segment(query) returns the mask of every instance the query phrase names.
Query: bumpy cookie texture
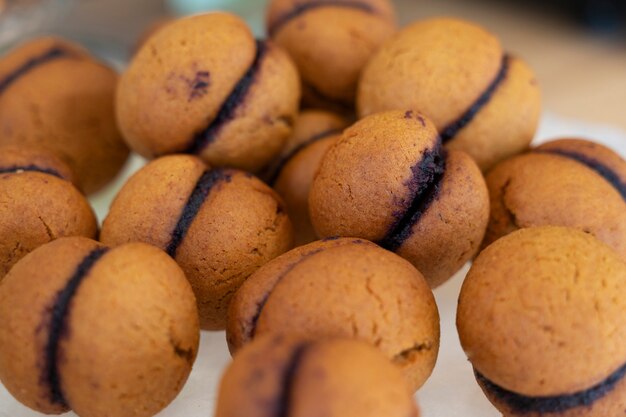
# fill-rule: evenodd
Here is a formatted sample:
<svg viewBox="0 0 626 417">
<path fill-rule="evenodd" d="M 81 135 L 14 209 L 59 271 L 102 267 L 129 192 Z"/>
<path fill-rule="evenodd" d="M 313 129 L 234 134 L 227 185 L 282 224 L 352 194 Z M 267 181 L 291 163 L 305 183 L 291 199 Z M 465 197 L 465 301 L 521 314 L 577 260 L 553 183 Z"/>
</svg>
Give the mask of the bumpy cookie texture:
<svg viewBox="0 0 626 417">
<path fill-rule="evenodd" d="M 336 102 L 341 107 L 353 107 L 358 79 L 365 64 L 384 42 L 392 36 L 396 29 L 394 12 L 392 2 L 388 0 L 273 0 L 269 5 L 267 16 L 268 31 L 272 39 L 287 50 L 294 60 L 302 76 L 305 94 L 305 103 Z"/>
<path fill-rule="evenodd" d="M 457 315 L 457 325 L 462 345 L 477 374 L 478 381 L 497 407 L 508 416 L 621 416 L 626 406 L 626 302 L 622 296 L 626 290 L 626 266 L 613 250 L 592 236 L 576 229 L 547 226 L 520 230 L 495 242 L 477 257 L 462 287 Z"/>
<path fill-rule="evenodd" d="M 328 417 L 418 417 L 419 413 L 401 373 L 382 355 L 372 347 L 362 342 L 342 339 L 331 339 L 312 342 L 293 335 L 273 334 L 259 338 L 241 350 L 222 376 L 217 402 L 216 417 L 282 417 L 287 415 L 295 417 L 323 416 Z"/>
<path fill-rule="evenodd" d="M 528 227 L 550 225 L 572 227 L 590 233 L 616 250 L 622 259 L 626 260 L 626 202 L 620 194 L 619 190 L 597 171 L 575 159 L 551 152 L 543 151 L 518 156 L 500 163 L 491 170 L 486 177 L 491 201 L 491 214 L 483 247 L 514 230 Z"/>
<path fill-rule="evenodd" d="M 27 254 L 38 247 L 55 239 L 66 236 L 80 236 L 95 238 L 97 231 L 97 224 L 95 216 L 87 200 L 70 182 L 75 177 L 69 166 L 53 153 L 43 149 L 24 146 L 19 147 L 11 145 L 0 147 L 0 281 L 12 266 Z"/>
<path fill-rule="evenodd" d="M 46 148 L 57 153 L 75 172 L 80 189 L 89 194 L 97 191 L 113 179 L 126 160 L 129 152 L 117 128 L 114 113 L 114 94 L 117 81 L 116 72 L 90 57 L 81 47 L 64 40 L 55 38 L 39 38 L 23 44 L 0 59 L 0 144 L 27 145 Z"/>
<path fill-rule="evenodd" d="M 232 353 L 259 335 L 276 332 L 301 333 L 311 338 L 348 337 L 366 341 L 377 347 L 402 370 L 410 386 L 414 389 L 419 388 L 431 374 L 437 357 L 439 345 L 439 317 L 433 295 L 421 274 L 408 262 L 368 241 L 352 238 L 343 238 L 315 242 L 295 249 L 277 258 L 260 269 L 245 282 L 232 300 L 228 316 L 227 339 Z"/>
<path fill-rule="evenodd" d="M 33 409 L 46 414 L 59 414 L 71 409 L 82 417 L 130 416 L 135 417 L 152 416 L 169 404 L 183 387 L 196 356 L 199 340 L 198 318 L 193 293 L 180 268 L 162 251 L 146 244 L 130 244 L 113 250 L 87 238 L 74 237 L 60 239 L 39 248 L 21 260 L 0 283 L 0 379 L 4 385 L 20 402 Z"/>
<path fill-rule="evenodd" d="M 271 42 L 256 41 L 246 24 L 236 16 L 224 13 L 210 13 L 181 19 L 167 25 L 150 38 L 135 56 L 120 82 L 117 97 L 117 113 L 119 124 L 131 148 L 140 154 L 150 158 L 172 153 L 194 153 L 214 166 L 230 166 L 257 172 L 279 153 L 292 128 L 300 98 L 300 83 L 297 71 L 287 54 Z"/>
<path fill-rule="evenodd" d="M 534 152 L 547 153 L 557 155 L 577 161 L 582 164 L 595 171 L 613 185 L 625 201 L 626 199 L 626 161 L 611 149 L 598 143 L 581 139 L 561 139 L 548 142 L 534 148 Z"/>
<path fill-rule="evenodd" d="M 196 294 L 202 328 L 209 330 L 223 329 L 226 321 L 226 313 L 231 297 L 245 279 L 259 267 L 292 247 L 293 233 L 291 224 L 280 199 L 272 189 L 250 174 L 231 169 L 210 169 L 197 157 L 185 155 L 173 155 L 154 160 L 134 175 L 116 197 L 102 226 L 101 241 L 110 245 L 139 241 L 154 245 L 164 250 L 176 260 L 185 272 Z"/>
<path fill-rule="evenodd" d="M 459 151 L 445 151 L 434 124 L 417 112 L 409 110 L 385 112 L 367 117 L 346 130 L 327 152 L 311 187 L 309 198 L 311 221 L 319 236 L 356 236 L 377 242 L 385 248 L 396 252 L 414 264 L 424 275 L 432 287 L 438 286 L 449 278 L 476 253 L 483 238 L 489 215 L 488 194 L 481 172 L 469 156 Z"/>
<path fill-rule="evenodd" d="M 281 154 L 266 172 L 265 178 L 284 199 L 289 216 L 293 223 L 296 237 L 296 245 L 302 245 L 316 240 L 316 235 L 309 218 L 308 197 L 311 184 L 325 153 L 342 131 L 348 124 L 347 120 L 335 114 L 317 110 L 307 110 L 300 114 L 294 126 L 294 130 Z"/>
<path fill-rule="evenodd" d="M 359 85 L 357 109 L 361 117 L 377 112 L 402 108 L 412 108 L 427 114 L 434 122 L 448 148 L 465 151 L 473 157 L 484 172 L 497 162 L 527 149 L 536 131 L 540 113 L 540 93 L 533 71 L 520 59 L 504 52 L 499 40 L 479 26 L 456 19 L 440 18 L 413 23 L 381 48 L 364 69 Z"/>
</svg>

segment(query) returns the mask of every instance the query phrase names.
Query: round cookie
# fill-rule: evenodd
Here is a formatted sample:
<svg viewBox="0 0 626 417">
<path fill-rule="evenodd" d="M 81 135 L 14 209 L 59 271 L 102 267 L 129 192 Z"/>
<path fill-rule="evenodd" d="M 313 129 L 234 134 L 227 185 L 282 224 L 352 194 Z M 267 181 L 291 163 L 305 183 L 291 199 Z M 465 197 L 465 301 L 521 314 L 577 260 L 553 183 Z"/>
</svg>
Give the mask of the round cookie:
<svg viewBox="0 0 626 417">
<path fill-rule="evenodd" d="M 274 332 L 301 333 L 312 339 L 328 337 L 348 337 L 366 341 L 377 347 L 400 368 L 412 389 L 416 390 L 427 380 L 435 364 L 439 347 L 439 316 L 433 295 L 422 275 L 407 261 L 367 241 L 351 238 L 342 238 L 315 242 L 295 249 L 271 261 L 249 277 L 233 298 L 228 315 L 227 338 L 230 350 L 237 356 L 239 348 L 258 336 Z"/>
<path fill-rule="evenodd" d="M 244 280 L 259 267 L 292 247 L 293 233 L 291 224 L 280 199 L 273 190 L 250 174 L 232 169 L 210 169 L 198 158 L 188 155 L 173 155 L 154 160 L 139 171 L 126 183 L 114 200 L 102 227 L 100 238 L 103 243 L 114 246 L 135 241 L 149 243 L 164 250 L 177 261 L 187 276 L 195 292 L 199 308 L 201 328 L 208 330 L 219 330 L 225 327 L 226 313 L 231 297 Z"/>
<path fill-rule="evenodd" d="M 554 154 L 577 161 L 595 171 L 613 185 L 625 201 L 626 199 L 626 161 L 611 149 L 598 143 L 587 140 L 579 139 L 559 139 L 545 143 L 533 149 L 536 152 Z"/>
<path fill-rule="evenodd" d="M 517 229 L 529 227 L 551 225 L 577 228 L 593 235 L 615 249 L 622 258 L 626 261 L 626 201 L 620 196 L 620 191 L 595 170 L 577 160 L 548 151 L 549 145 L 540 152 L 534 152 L 517 156 L 499 163 L 487 174 L 486 179 L 491 201 L 491 214 L 483 246 L 488 245 L 499 238 Z"/>
<path fill-rule="evenodd" d="M 302 76 L 305 104 L 336 103 L 341 107 L 353 108 L 358 79 L 365 64 L 384 42 L 392 36 L 396 29 L 395 16 L 392 2 L 388 0 L 339 0 L 335 1 L 319 0 L 272 0 L 267 11 L 267 26 L 270 37 L 287 51 L 294 60 Z"/>
<path fill-rule="evenodd" d="M 417 22 L 407 27 L 381 48 L 365 67 L 359 85 L 356 109 L 361 117 L 378 112 L 400 108 L 411 108 L 426 114 L 434 123 L 441 134 L 444 144 L 451 149 L 464 151 L 471 155 L 484 172 L 497 162 L 527 149 L 536 131 L 540 114 L 540 92 L 533 71 L 519 58 L 504 52 L 498 39 L 477 25 L 456 19 L 439 18 Z"/>
<path fill-rule="evenodd" d="M 266 175 L 267 181 L 279 194 L 284 199 L 289 216 L 294 225 L 296 241 L 296 247 L 317 240 L 309 218 L 308 201 L 309 190 L 315 174 L 325 153 L 341 132 L 348 124 L 347 120 L 335 114 L 318 110 L 306 110 L 301 113 L 294 124 L 294 130 L 280 156 L 268 170 Z"/>
<path fill-rule="evenodd" d="M 481 172 L 471 158 L 461 151 L 445 151 L 434 124 L 415 111 L 392 111 L 366 117 L 344 131 L 342 137 L 333 144 L 326 154 L 311 187 L 309 198 L 311 221 L 319 236 L 355 236 L 373 241 L 407 259 L 422 272 L 432 288 L 442 284 L 476 253 L 483 238 L 489 215 L 488 194 Z"/>
<path fill-rule="evenodd" d="M 495 242 L 477 257 L 462 287 L 457 314 L 457 325 L 462 346 L 474 368 L 479 382 L 489 398 L 505 416 L 552 417 L 621 416 L 626 408 L 626 301 L 623 296 L 626 291 L 626 264 L 607 246 L 590 235 L 575 229 L 548 226 L 519 230 Z"/>
<path fill-rule="evenodd" d="M 28 145 L 46 148 L 55 152 L 70 166 L 77 176 L 81 190 L 89 194 L 99 190 L 113 179 L 125 163 L 129 152 L 117 128 L 114 113 L 114 94 L 117 82 L 117 75 L 113 70 L 93 58 L 81 47 L 61 39 L 46 37 L 28 41 L 0 58 L 0 139 L 0 145 L 11 144 L 18 146 Z"/>
<path fill-rule="evenodd" d="M 97 220 L 87 200 L 71 183 L 75 178 L 69 167 L 59 158 L 49 151 L 25 146 L 21 147 L 7 145 L 0 148 L 0 281 L 14 264 L 34 249 L 57 238 L 67 236 L 82 236 L 95 238 L 97 231 Z"/>
<path fill-rule="evenodd" d="M 146 417 L 153 416 L 173 400 L 184 385 L 196 356 L 199 340 L 198 318 L 193 293 L 180 267 L 159 249 L 143 244 L 131 244 L 112 249 L 86 238 L 74 237 L 60 239 L 39 248 L 22 259 L 0 283 L 0 380 L 12 395 L 26 406 L 45 414 L 59 414 L 73 409 L 80 417 L 100 417 L 113 416 Z"/>
<path fill-rule="evenodd" d="M 154 34 L 136 54 L 120 81 L 117 97 L 117 115 L 121 130 L 132 149 L 148 158 L 174 153 L 187 153 L 197 155 L 213 166 L 229 166 L 257 172 L 279 153 L 292 129 L 300 98 L 300 83 L 297 71 L 287 54 L 271 42 L 255 41 L 250 30 L 240 18 L 226 13 L 209 13 L 184 18 L 170 23 Z"/>
<path fill-rule="evenodd" d="M 418 417 L 419 413 L 411 394 L 400 372 L 382 355 L 368 344 L 353 340 L 333 339 L 311 342 L 293 335 L 282 335 L 274 334 L 258 338 L 239 352 L 222 377 L 217 402 L 215 417 L 279 417 L 287 415 L 294 417 L 321 416 L 330 417 Z"/>
</svg>

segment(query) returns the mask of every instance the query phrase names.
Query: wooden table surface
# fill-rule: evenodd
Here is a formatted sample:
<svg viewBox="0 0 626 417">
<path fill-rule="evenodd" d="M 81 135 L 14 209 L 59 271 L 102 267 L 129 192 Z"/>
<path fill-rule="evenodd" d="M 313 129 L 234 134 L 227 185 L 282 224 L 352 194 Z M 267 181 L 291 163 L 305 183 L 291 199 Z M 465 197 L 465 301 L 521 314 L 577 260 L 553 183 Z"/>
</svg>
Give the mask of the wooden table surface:
<svg viewBox="0 0 626 417">
<path fill-rule="evenodd" d="M 518 8 L 504 2 L 480 0 L 396 0 L 401 23 L 406 24 L 414 20 L 431 16 L 457 16 L 473 20 L 485 26 L 499 36 L 507 49 L 525 58 L 535 70 L 544 92 L 544 109 L 561 115 L 578 119 L 615 125 L 626 130 L 626 42 L 607 41 L 561 19 Z M 107 37 L 123 45 L 130 45 L 146 24 L 165 12 L 165 8 L 160 0 L 83 0 L 77 9 L 62 26 L 64 30 L 88 31 L 93 35 Z"/>
</svg>

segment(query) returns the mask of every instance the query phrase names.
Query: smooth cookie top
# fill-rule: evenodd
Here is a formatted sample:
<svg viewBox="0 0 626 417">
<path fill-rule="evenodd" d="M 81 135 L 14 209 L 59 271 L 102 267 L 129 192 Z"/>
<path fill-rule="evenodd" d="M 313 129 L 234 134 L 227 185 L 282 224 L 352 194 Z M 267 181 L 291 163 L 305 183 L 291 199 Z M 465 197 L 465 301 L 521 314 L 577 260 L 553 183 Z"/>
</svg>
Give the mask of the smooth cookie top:
<svg viewBox="0 0 626 417">
<path fill-rule="evenodd" d="M 257 52 L 257 44 L 249 28 L 239 17 L 226 13 L 217 12 L 198 15 L 174 21 L 161 29 L 142 46 L 121 78 L 118 90 L 118 118 L 130 144 L 142 155 L 155 156 L 171 152 L 176 149 L 183 151 L 192 145 L 194 136 L 206 128 L 208 122 L 215 119 L 235 87 L 254 63 Z M 150 137 L 150 143 L 143 141 L 144 137 Z"/>
<path fill-rule="evenodd" d="M 387 0 L 307 0 L 303 1 L 299 0 L 275 0 L 270 3 L 267 15 L 268 32 L 273 36 L 289 23 L 311 11 L 322 9 L 341 9 L 357 11 L 364 13 L 378 16 L 393 23 L 395 19 L 395 14 L 392 3 Z"/>
<path fill-rule="evenodd" d="M 362 117 L 376 112 L 398 108 L 414 108 L 421 111 L 428 108 L 428 115 L 441 131 L 467 111 L 497 77 L 501 70 L 504 53 L 499 40 L 480 26 L 462 20 L 447 18 L 438 18 L 417 22 L 407 27 L 381 48 L 364 69 L 359 87 L 357 102 L 358 113 Z M 437 103 L 435 109 L 431 103 Z"/>
<path fill-rule="evenodd" d="M 0 147 L 0 174 L 6 173 L 23 172 L 33 171 L 51 175 L 71 182 L 76 185 L 76 179 L 75 175 L 71 169 L 62 159 L 52 152 L 39 148 L 30 146 L 6 145 Z"/>
<path fill-rule="evenodd" d="M 43 37 L 28 41 L 18 46 L 0 59 L 0 124 L 3 134 L 0 138 L 0 144 L 41 147 L 53 151 L 69 165 L 75 173 L 81 190 L 88 194 L 99 190 L 116 175 L 128 157 L 128 150 L 116 125 L 113 105 L 117 74 L 110 68 L 92 57 L 81 47 L 63 39 L 52 37 Z"/>
<path fill-rule="evenodd" d="M 353 340 L 331 339 L 312 342 L 295 335 L 272 334 L 259 338 L 239 352 L 225 373 L 221 381 L 216 413 L 216 417 L 233 417 L 237 416 L 258 417 L 307 416 L 349 417 L 379 416 L 396 417 L 415 417 L 419 415 L 409 390 L 397 369 L 390 365 L 389 361 L 375 349 L 365 343 Z"/>
<path fill-rule="evenodd" d="M 560 156 L 577 161 L 582 164 L 595 171 L 613 185 L 626 202 L 626 161 L 611 149 L 601 144 L 587 140 L 579 139 L 561 139 L 548 142 L 534 148 L 535 152 L 547 153 Z"/>
</svg>

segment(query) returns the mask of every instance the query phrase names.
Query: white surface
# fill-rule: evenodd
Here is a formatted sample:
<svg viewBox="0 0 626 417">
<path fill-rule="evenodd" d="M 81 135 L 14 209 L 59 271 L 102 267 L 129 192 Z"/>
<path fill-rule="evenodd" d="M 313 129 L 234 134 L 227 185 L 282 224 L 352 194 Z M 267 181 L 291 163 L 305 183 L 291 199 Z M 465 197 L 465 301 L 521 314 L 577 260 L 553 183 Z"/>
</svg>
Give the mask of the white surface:
<svg viewBox="0 0 626 417">
<path fill-rule="evenodd" d="M 428 417 L 499 417 L 500 415 L 484 397 L 474 379 L 471 368 L 460 347 L 455 327 L 455 313 L 457 298 L 463 277 L 467 270 L 467 266 L 449 282 L 435 291 L 441 317 L 441 347 L 438 361 L 433 375 L 417 395 L 423 416 Z M 159 417 L 209 417 L 213 415 L 213 410 L 220 375 L 230 360 L 223 333 L 219 333 L 203 333 L 197 362 L 186 386 L 179 396 Z M 593 139 L 617 150 L 626 158 L 626 133 L 614 128 L 594 125 L 562 119 L 552 115 L 546 115 L 539 131 L 537 143 L 560 137 L 579 137 Z M 40 415 L 21 406 L 0 385 L 0 417 L 35 417 Z M 105 214 L 110 200 L 123 181 L 120 179 L 116 184 L 96 197 L 92 200 L 100 218 Z M 139 158 L 134 158 L 127 168 L 125 175 L 141 166 L 142 162 Z M 67 417 L 76 416 L 72 412 Z"/>
</svg>

